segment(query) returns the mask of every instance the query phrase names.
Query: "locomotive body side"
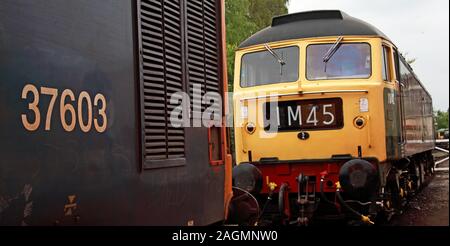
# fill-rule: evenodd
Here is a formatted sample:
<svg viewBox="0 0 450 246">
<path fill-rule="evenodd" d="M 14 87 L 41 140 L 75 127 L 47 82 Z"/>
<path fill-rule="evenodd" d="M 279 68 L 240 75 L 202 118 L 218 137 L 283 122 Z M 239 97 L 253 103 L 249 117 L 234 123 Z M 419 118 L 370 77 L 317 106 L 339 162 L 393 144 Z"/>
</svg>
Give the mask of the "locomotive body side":
<svg viewBox="0 0 450 246">
<path fill-rule="evenodd" d="M 184 69 L 174 70 L 173 74 L 181 74 L 182 78 L 155 78 L 161 73 L 153 69 L 173 69 L 174 64 L 189 63 L 191 50 L 187 50 L 188 22 L 206 22 L 186 13 L 196 8 L 209 17 L 208 22 L 215 34 L 206 41 L 204 36 L 197 40 L 204 46 L 218 47 L 211 59 L 216 61 L 214 85 L 217 92 L 223 93 L 224 65 L 223 1 L 201 1 L 187 7 L 186 1 L 127 1 L 82 0 L 6 1 L 0 3 L 0 179 L 0 225 L 206 225 L 225 220 L 225 207 L 232 188 L 224 189 L 224 184 L 230 183 L 229 167 L 231 163 L 226 149 L 225 128 L 218 128 L 219 142 L 211 140 L 208 127 L 183 127 L 183 133 L 170 138 L 177 129 L 167 128 L 169 92 L 148 88 L 150 82 L 168 88 L 170 84 L 182 85 L 180 91 L 187 91 L 193 81 Z M 211 144 L 220 149 L 219 163 L 213 164 L 210 156 Z M 159 154 L 157 167 L 147 160 L 155 153 Z M 166 27 L 167 31 L 154 34 L 148 30 Z M 155 47 L 150 43 L 170 39 L 171 43 L 167 42 Z M 171 157 L 173 143 L 177 146 L 177 158 Z M 167 114 L 162 124 L 155 112 Z M 173 63 L 164 67 L 164 58 L 170 58 Z M 184 51 L 170 57 L 176 48 Z M 159 93 L 155 103 L 152 99 L 153 93 Z M 165 132 L 165 138 L 160 139 L 161 131 Z M 162 103 L 166 105 L 162 110 L 158 105 Z M 178 34 L 180 42 L 174 43 Z M 144 44 L 146 37 L 150 48 Z M 162 49 L 162 56 L 155 49 Z"/>
<path fill-rule="evenodd" d="M 402 124 L 402 140 L 404 146 L 403 151 L 403 157 L 411 157 L 416 154 L 426 152 L 434 149 L 435 145 L 433 110 L 432 98 L 431 96 L 414 73 L 412 69 L 403 57 L 399 57 L 399 63 L 400 67 L 399 69 L 401 100 L 402 110 L 399 112 L 403 119 Z"/>
</svg>

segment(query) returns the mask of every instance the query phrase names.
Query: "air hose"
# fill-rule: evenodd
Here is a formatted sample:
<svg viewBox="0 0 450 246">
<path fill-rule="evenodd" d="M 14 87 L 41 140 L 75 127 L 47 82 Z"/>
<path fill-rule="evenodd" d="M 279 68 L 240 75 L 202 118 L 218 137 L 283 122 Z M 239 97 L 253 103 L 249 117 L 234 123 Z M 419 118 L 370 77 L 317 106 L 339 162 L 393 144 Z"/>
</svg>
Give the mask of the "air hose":
<svg viewBox="0 0 450 246">
<path fill-rule="evenodd" d="M 265 211 L 268 204 L 272 201 L 272 198 L 275 188 L 276 190 L 277 184 L 273 182 L 270 183 L 268 183 L 269 189 L 269 194 L 261 212 L 258 218 L 256 224 L 255 222 L 255 226 L 258 226 L 263 214 L 264 214 Z"/>
<path fill-rule="evenodd" d="M 351 212 L 353 213 L 360 218 L 362 222 L 373 225 L 375 223 L 371 221 L 369 217 L 362 214 L 352 208 L 345 202 L 340 193 L 340 191 L 341 187 L 339 182 L 337 182 L 336 185 L 337 189 L 336 190 L 336 195 L 341 204 L 347 209 Z"/>
</svg>

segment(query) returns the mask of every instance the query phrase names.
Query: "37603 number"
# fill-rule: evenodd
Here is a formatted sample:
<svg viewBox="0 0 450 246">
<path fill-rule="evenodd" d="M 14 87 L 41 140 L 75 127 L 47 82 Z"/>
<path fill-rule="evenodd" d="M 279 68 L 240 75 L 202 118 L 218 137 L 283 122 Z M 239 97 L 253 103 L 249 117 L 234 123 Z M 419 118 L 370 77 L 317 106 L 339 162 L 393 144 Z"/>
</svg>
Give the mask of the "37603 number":
<svg viewBox="0 0 450 246">
<path fill-rule="evenodd" d="M 61 125 L 65 131 L 70 132 L 74 131 L 77 121 L 81 130 L 86 133 L 92 130 L 92 124 L 97 132 L 102 133 L 106 131 L 107 127 L 107 114 L 106 116 L 107 102 L 105 96 L 102 94 L 96 94 L 92 102 L 89 92 L 83 91 L 78 95 L 77 106 L 77 111 L 71 103 L 76 102 L 76 97 L 72 90 L 66 88 L 62 93 L 59 100 Z M 28 104 L 28 109 L 31 110 L 34 115 L 34 121 L 30 123 L 27 114 L 22 114 L 21 117 L 24 128 L 29 131 L 34 131 L 38 130 L 41 123 L 41 111 L 39 107 L 40 97 L 41 95 L 50 96 L 51 98 L 47 109 L 45 123 L 45 130 L 50 132 L 53 109 L 58 98 L 58 89 L 54 88 L 40 87 L 40 92 L 37 87 L 31 84 L 28 84 L 23 87 L 21 98 L 25 100 L 32 94 L 33 101 Z M 92 104 L 98 109 L 98 118 L 94 117 Z M 83 119 L 83 114 L 84 110 L 87 110 L 87 120 Z M 69 122 L 68 122 L 66 117 L 67 113 L 71 115 Z M 101 116 L 101 122 L 99 119 Z"/>
</svg>

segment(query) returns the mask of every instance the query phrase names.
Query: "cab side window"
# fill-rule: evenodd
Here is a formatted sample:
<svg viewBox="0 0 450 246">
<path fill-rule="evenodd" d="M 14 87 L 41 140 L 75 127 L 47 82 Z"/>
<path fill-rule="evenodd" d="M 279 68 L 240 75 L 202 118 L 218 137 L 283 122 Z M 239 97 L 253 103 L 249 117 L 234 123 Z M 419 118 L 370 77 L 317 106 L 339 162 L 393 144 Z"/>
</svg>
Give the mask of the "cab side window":
<svg viewBox="0 0 450 246">
<path fill-rule="evenodd" d="M 399 56 L 397 50 L 394 49 L 393 51 L 394 57 L 394 66 L 396 78 L 396 79 L 399 83 L 401 81 L 401 77 L 399 61 Z"/>
<path fill-rule="evenodd" d="M 391 81 L 391 74 L 390 70 L 391 66 L 390 61 L 391 63 L 390 54 L 390 48 L 384 45 L 382 47 L 382 55 L 383 63 L 382 72 L 382 76 L 384 81 L 389 82 Z"/>
</svg>

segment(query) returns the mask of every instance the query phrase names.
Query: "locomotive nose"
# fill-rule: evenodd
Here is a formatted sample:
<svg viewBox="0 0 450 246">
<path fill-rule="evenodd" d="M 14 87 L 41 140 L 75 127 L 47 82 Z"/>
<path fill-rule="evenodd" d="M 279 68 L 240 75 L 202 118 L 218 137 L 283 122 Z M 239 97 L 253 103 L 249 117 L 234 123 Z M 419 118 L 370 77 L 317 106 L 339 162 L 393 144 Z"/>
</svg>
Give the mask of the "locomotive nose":
<svg viewBox="0 0 450 246">
<path fill-rule="evenodd" d="M 362 200 L 369 200 L 372 196 L 376 194 L 379 186 L 379 179 L 377 170 L 376 166 L 366 160 L 358 159 L 347 161 L 341 168 L 339 176 L 339 180 L 345 194 L 353 199 Z"/>
</svg>

